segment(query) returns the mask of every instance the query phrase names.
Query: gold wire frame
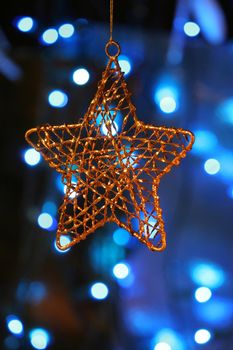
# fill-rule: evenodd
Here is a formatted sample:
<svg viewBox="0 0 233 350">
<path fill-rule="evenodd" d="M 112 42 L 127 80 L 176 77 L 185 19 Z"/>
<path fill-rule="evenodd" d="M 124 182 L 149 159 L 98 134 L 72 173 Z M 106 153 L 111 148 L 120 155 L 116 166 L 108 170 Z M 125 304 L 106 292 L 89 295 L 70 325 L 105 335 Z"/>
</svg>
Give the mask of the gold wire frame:
<svg viewBox="0 0 233 350">
<path fill-rule="evenodd" d="M 136 110 L 131 100 L 118 60 L 120 52 L 119 44 L 111 39 L 106 46 L 106 53 L 109 57 L 109 61 L 100 81 L 96 94 L 89 107 L 87 112 L 78 124 L 54 126 L 46 125 L 29 130 L 26 134 L 26 139 L 30 145 L 40 152 L 46 161 L 62 175 L 62 180 L 66 188 L 64 200 L 59 210 L 60 216 L 57 233 L 57 245 L 60 249 L 64 250 L 85 239 L 88 235 L 109 222 L 113 222 L 126 230 L 136 237 L 151 250 L 162 251 L 166 246 L 166 235 L 159 200 L 158 189 L 161 177 L 170 171 L 174 165 L 179 165 L 180 161 L 192 147 L 194 140 L 193 134 L 187 130 L 148 125 L 137 119 Z M 60 241 L 61 236 L 69 236 L 71 242 L 63 246 Z M 109 51 L 114 46 L 117 52 L 112 56 Z"/>
</svg>

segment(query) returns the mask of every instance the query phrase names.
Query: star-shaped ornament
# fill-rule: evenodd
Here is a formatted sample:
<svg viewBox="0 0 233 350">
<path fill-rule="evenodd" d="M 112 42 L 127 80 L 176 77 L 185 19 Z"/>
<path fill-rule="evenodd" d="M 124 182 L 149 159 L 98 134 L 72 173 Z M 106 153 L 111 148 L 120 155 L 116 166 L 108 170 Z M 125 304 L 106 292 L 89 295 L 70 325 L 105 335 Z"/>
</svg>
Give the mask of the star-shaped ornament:
<svg viewBox="0 0 233 350">
<path fill-rule="evenodd" d="M 192 147 L 194 140 L 193 134 L 187 130 L 148 125 L 137 119 L 136 110 L 131 100 L 118 60 L 120 49 L 116 42 L 110 41 L 105 48 L 109 61 L 100 81 L 96 94 L 89 107 L 84 117 L 78 124 L 54 126 L 46 125 L 29 130 L 26 134 L 26 139 L 36 150 L 40 152 L 46 161 L 62 175 L 62 180 L 66 188 L 64 201 L 59 210 L 60 216 L 57 233 L 57 245 L 60 249 L 64 250 L 83 240 L 91 233 L 108 222 L 114 222 L 144 243 L 152 250 L 162 251 L 166 246 L 166 235 L 159 201 L 158 190 L 160 179 L 175 165 L 179 165 L 180 161 Z M 63 246 L 61 241 L 61 236 L 68 236 L 71 242 Z M 115 55 L 110 55 L 109 50 L 112 45 L 116 47 L 117 51 Z"/>
</svg>

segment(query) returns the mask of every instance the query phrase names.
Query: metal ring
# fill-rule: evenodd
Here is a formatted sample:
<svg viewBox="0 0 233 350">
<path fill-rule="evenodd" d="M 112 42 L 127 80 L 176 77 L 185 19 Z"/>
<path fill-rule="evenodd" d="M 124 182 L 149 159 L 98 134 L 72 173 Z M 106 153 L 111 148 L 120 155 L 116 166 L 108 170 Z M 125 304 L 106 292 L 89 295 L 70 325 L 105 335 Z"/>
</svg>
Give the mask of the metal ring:
<svg viewBox="0 0 233 350">
<path fill-rule="evenodd" d="M 117 58 L 120 54 L 121 48 L 120 50 L 120 45 L 116 42 L 112 40 L 111 40 L 109 41 L 108 41 L 105 47 L 105 51 L 107 56 L 110 58 Z M 109 52 L 110 45 L 111 46 L 115 46 L 117 50 L 117 51 L 115 55 L 111 55 Z"/>
</svg>

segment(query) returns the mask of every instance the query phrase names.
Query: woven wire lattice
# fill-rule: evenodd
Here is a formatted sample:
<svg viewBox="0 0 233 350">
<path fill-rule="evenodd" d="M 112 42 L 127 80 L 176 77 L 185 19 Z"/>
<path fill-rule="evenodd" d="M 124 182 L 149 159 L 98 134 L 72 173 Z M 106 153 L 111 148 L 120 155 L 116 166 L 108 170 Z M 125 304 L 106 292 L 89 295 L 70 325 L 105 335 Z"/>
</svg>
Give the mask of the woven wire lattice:
<svg viewBox="0 0 233 350">
<path fill-rule="evenodd" d="M 78 124 L 56 126 L 46 125 L 29 130 L 26 134 L 26 139 L 35 149 L 41 153 L 46 161 L 62 175 L 62 180 L 66 187 L 65 199 L 59 209 L 60 217 L 57 233 L 57 244 L 60 249 L 66 249 L 84 239 L 91 233 L 108 222 L 114 222 L 131 233 L 152 250 L 163 250 L 166 246 L 166 237 L 158 193 L 158 188 L 161 177 L 170 171 L 173 166 L 179 164 L 181 160 L 191 148 L 195 138 L 191 132 L 181 129 L 170 128 L 147 125 L 137 119 L 135 107 L 132 103 L 118 60 L 119 50 L 118 44 L 112 41 L 108 45 L 114 44 L 118 51 L 116 55 L 111 56 L 106 46 L 106 52 L 109 57 L 109 61 L 100 81 L 96 94 L 89 107 L 87 112 Z M 71 242 L 62 246 L 60 239 L 62 235 L 69 236 Z"/>
</svg>

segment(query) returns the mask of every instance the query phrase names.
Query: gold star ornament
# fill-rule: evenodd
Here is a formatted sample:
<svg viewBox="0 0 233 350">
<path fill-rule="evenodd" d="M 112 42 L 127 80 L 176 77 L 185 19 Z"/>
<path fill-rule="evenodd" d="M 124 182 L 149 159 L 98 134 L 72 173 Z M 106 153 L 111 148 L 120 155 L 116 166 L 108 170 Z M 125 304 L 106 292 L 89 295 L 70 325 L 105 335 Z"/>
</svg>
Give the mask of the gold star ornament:
<svg viewBox="0 0 233 350">
<path fill-rule="evenodd" d="M 120 49 L 119 45 L 111 39 L 106 46 L 106 51 L 109 61 L 100 81 L 96 94 L 89 107 L 87 112 L 78 124 L 54 126 L 46 125 L 29 130 L 26 134 L 26 139 L 30 145 L 40 152 L 51 168 L 55 168 L 62 176 L 62 180 L 66 188 L 64 201 L 59 210 L 60 216 L 57 233 L 57 246 L 63 250 L 85 239 L 88 235 L 109 222 L 113 222 L 126 230 L 145 244 L 152 250 L 160 251 L 166 248 L 166 235 L 159 201 L 158 190 L 160 179 L 184 158 L 193 145 L 194 137 L 190 131 L 179 129 L 148 125 L 137 119 L 136 110 L 131 100 L 118 60 Z M 62 236 L 69 236 L 70 243 L 62 245 L 60 240 Z M 115 55 L 111 55 L 109 51 L 113 46 L 117 51 Z"/>
</svg>

